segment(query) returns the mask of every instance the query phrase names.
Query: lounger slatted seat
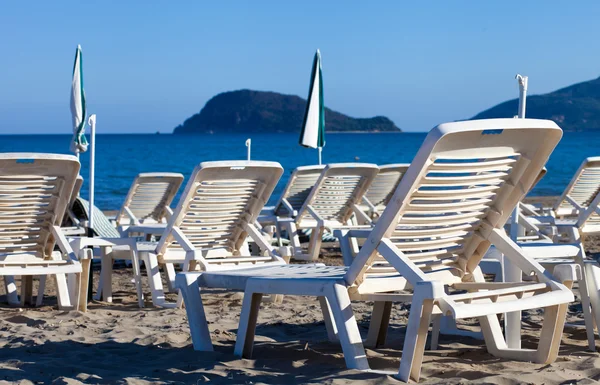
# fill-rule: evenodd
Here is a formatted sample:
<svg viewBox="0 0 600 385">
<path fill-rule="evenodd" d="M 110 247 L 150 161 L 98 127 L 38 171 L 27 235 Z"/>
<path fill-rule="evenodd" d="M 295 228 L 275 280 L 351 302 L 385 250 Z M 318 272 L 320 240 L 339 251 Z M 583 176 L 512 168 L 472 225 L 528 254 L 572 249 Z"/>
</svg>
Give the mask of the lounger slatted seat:
<svg viewBox="0 0 600 385">
<path fill-rule="evenodd" d="M 389 321 L 386 315 L 387 304 L 396 301 L 412 301 L 398 378 L 404 381 L 419 380 L 425 343 L 432 316 L 442 314 L 457 319 L 474 317 L 479 319 L 489 352 L 497 357 L 549 364 L 556 359 L 568 304 L 574 299 L 570 289 L 576 269 L 569 264 L 555 268 L 554 276 L 548 274 L 540 264 L 526 255 L 506 234 L 503 228 L 516 205 L 529 189 L 561 137 L 563 131 L 552 121 L 528 119 L 492 119 L 442 124 L 431 131 L 384 211 L 349 268 L 294 265 L 250 268 L 239 271 L 186 273 L 177 275 L 177 286 L 182 289 L 195 350 L 211 350 L 212 346 L 200 295 L 201 288 L 234 288 L 245 292 L 235 354 L 250 357 L 262 294 L 305 295 L 319 297 L 329 335 L 339 337 L 347 367 L 362 370 L 369 369 L 361 337 L 352 310 L 350 299 L 376 301 L 369 334 L 377 336 Z M 537 349 L 508 349 L 496 314 L 541 307 L 545 309 L 540 341 Z M 492 243 L 533 280 L 527 283 L 486 283 L 478 265 Z M 386 264 L 394 269 L 394 274 L 375 274 L 370 271 L 377 264 Z M 401 291 L 409 287 L 415 288 L 413 292 Z"/>
</svg>

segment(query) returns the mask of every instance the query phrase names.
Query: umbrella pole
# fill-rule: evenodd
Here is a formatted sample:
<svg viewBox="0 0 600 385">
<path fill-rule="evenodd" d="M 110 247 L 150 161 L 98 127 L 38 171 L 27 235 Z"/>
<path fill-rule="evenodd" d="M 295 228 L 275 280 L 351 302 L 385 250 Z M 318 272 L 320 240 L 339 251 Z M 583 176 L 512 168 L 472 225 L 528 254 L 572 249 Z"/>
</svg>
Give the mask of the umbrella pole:
<svg viewBox="0 0 600 385">
<path fill-rule="evenodd" d="M 517 349 L 521 348 L 521 323 L 522 311 L 518 311 L 505 314 L 505 335 L 507 346 L 510 348 Z M 518 118 L 525 118 L 528 77 L 517 74 L 516 78 L 519 84 L 519 95 Z M 503 257 L 504 282 L 520 282 L 522 279 L 522 270 L 509 261 L 508 258 Z M 512 214 L 512 223 L 510 227 L 510 237 L 516 242 L 519 236 L 525 235 L 523 227 L 518 224 L 518 220 L 520 215 L 520 208 L 518 204 Z"/>
<path fill-rule="evenodd" d="M 318 164 L 321 165 L 322 165 L 322 147 L 318 147 Z"/>
<path fill-rule="evenodd" d="M 89 236 L 93 236 L 93 231 L 94 225 L 93 218 L 94 196 L 94 189 L 95 167 L 95 135 L 96 115 L 94 114 L 89 117 L 88 122 L 90 126 L 90 152 L 89 175 L 89 216 Z"/>
<path fill-rule="evenodd" d="M 95 159 L 95 135 L 96 115 L 94 114 L 89 117 L 88 122 L 90 126 L 90 152 L 89 175 L 89 214 L 88 237 L 93 237 L 94 233 L 93 229 L 94 223 L 93 219 L 94 197 Z M 93 297 L 93 290 L 92 286 L 93 278 L 93 271 L 90 265 L 89 271 L 88 290 L 87 296 L 89 301 L 91 301 Z"/>
<path fill-rule="evenodd" d="M 516 79 L 518 80 L 520 93 L 519 94 L 519 99 L 518 118 L 525 118 L 526 102 L 527 91 L 528 85 L 528 77 L 517 74 Z"/>
</svg>

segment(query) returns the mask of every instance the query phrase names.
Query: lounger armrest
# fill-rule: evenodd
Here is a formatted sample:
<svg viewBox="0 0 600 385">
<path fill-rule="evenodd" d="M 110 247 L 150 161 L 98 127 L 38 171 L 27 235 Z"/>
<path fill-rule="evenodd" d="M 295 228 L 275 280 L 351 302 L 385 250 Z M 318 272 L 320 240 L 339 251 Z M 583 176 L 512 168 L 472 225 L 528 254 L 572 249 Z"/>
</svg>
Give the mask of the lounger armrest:
<svg viewBox="0 0 600 385">
<path fill-rule="evenodd" d="M 572 198 L 568 195 L 566 195 L 565 197 L 565 201 L 566 200 L 579 211 L 586 209 L 580 205 Z"/>
<path fill-rule="evenodd" d="M 292 217 L 296 217 L 298 214 L 297 210 L 295 210 L 286 198 L 281 199 L 281 203 L 289 213 Z"/>
<path fill-rule="evenodd" d="M 575 281 L 579 281 L 582 277 L 583 272 L 581 271 L 581 267 L 577 264 L 563 264 L 559 265 L 554 268 L 553 274 L 557 280 L 565 285 L 570 288 Z"/>
<path fill-rule="evenodd" d="M 531 275 L 535 274 L 540 282 L 548 283 L 553 290 L 561 290 L 564 286 L 557 281 L 543 266 L 525 253 L 522 248 L 506 235 L 506 233 L 501 229 L 494 228 L 489 235 L 489 241 L 526 275 Z"/>
<path fill-rule="evenodd" d="M 352 205 L 353 211 L 359 224 L 371 224 L 372 222 L 371 218 L 361 209 L 360 208 L 357 204 L 353 203 Z"/>
<path fill-rule="evenodd" d="M 316 211 L 311 205 L 307 205 L 307 209 L 309 213 L 317 222 L 319 226 L 324 226 L 325 222 L 325 221 Z"/>
<path fill-rule="evenodd" d="M 173 237 L 179 244 L 183 248 L 186 253 L 185 257 L 187 261 L 195 261 L 200 264 L 202 269 L 206 271 L 211 270 L 208 262 L 202 255 L 202 251 L 196 249 L 183 232 L 177 227 L 172 227 L 171 233 Z"/>
<path fill-rule="evenodd" d="M 105 247 L 124 246 L 128 246 L 131 250 L 135 250 L 137 245 L 138 239 L 134 237 L 114 238 L 102 238 L 80 237 L 75 237 L 70 240 L 70 245 L 77 254 L 82 250 L 88 247 Z"/>
<path fill-rule="evenodd" d="M 352 230 L 348 230 L 348 236 L 354 238 L 360 238 L 364 239 L 368 238 L 372 230 L 373 229 L 350 229 Z"/>
<path fill-rule="evenodd" d="M 69 208 L 67 212 L 67 214 L 72 223 L 76 226 L 80 226 L 80 222 L 78 218 L 77 219 L 75 215 L 72 210 L 72 209 Z"/>
<path fill-rule="evenodd" d="M 378 212 L 376 208 L 365 195 L 364 197 L 363 195 L 362 199 L 363 203 L 370 208 L 368 209 L 376 214 Z"/>
<path fill-rule="evenodd" d="M 182 231 L 177 227 L 173 227 L 172 230 L 172 234 L 175 239 L 184 250 L 184 251 L 188 252 L 192 251 L 196 251 L 195 247 L 193 245 Z"/>
<path fill-rule="evenodd" d="M 57 245 L 62 252 L 66 254 L 68 259 L 73 262 L 78 262 L 78 258 L 70 244 L 62 232 L 59 226 L 54 225 L 56 226 L 52 226 L 52 234 L 55 239 Z"/>
<path fill-rule="evenodd" d="M 132 220 L 133 224 L 138 225 L 141 223 L 139 221 L 133 213 L 129 208 L 130 207 L 124 207 L 124 210 L 128 217 Z"/>
</svg>

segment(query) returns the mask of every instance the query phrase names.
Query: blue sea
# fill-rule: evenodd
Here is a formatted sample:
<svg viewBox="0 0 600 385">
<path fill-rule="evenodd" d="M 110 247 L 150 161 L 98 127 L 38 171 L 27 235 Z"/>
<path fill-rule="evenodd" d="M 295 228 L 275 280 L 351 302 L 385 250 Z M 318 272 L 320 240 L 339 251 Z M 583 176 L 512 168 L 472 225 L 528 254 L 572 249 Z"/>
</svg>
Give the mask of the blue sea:
<svg viewBox="0 0 600 385">
<path fill-rule="evenodd" d="M 246 160 L 245 139 L 252 138 L 252 160 L 278 161 L 286 170 L 273 196 L 278 196 L 291 172 L 298 166 L 318 163 L 317 150 L 303 148 L 298 145 L 298 134 L 222 134 L 187 136 L 163 134 L 136 134 L 110 135 L 96 135 L 96 205 L 103 210 L 115 210 L 119 209 L 133 179 L 139 172 L 179 172 L 188 177 L 199 162 L 214 160 Z M 327 143 L 323 150 L 323 163 L 346 162 L 364 162 L 380 164 L 411 162 L 427 133 L 351 134 L 330 134 L 326 136 Z M 585 157 L 600 155 L 600 131 L 583 133 L 566 133 L 548 163 L 548 173 L 535 189 L 532 195 L 559 195 Z M 70 135 L 0 135 L 0 152 L 34 152 L 69 153 Z M 83 153 L 81 157 L 83 175 L 85 179 L 82 196 L 88 198 L 87 182 L 89 153 Z"/>
</svg>

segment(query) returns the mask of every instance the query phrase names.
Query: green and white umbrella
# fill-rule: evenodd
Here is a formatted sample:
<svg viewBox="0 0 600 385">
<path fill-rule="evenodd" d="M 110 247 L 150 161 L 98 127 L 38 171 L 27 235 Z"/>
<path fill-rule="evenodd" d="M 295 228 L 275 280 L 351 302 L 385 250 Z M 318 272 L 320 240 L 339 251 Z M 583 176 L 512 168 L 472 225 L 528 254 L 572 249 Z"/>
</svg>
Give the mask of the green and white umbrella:
<svg viewBox="0 0 600 385">
<path fill-rule="evenodd" d="M 299 144 L 306 147 L 319 149 L 319 164 L 321 164 L 321 152 L 322 148 L 325 144 L 325 112 L 323 92 L 323 86 L 320 51 L 317 49 L 313 62 L 311 77 L 308 100 L 303 122 L 303 126 L 300 137 Z"/>
<path fill-rule="evenodd" d="M 88 146 L 88 142 L 85 136 L 86 112 L 87 114 L 83 81 L 83 77 L 82 56 L 81 47 L 78 45 L 76 52 L 73 69 L 73 73 L 71 93 L 71 110 L 73 126 L 73 137 L 70 148 L 73 153 L 78 154 L 87 151 Z"/>
</svg>

